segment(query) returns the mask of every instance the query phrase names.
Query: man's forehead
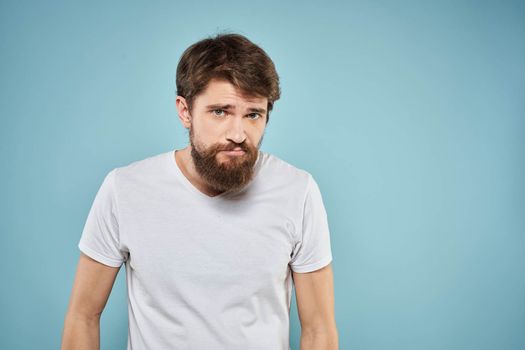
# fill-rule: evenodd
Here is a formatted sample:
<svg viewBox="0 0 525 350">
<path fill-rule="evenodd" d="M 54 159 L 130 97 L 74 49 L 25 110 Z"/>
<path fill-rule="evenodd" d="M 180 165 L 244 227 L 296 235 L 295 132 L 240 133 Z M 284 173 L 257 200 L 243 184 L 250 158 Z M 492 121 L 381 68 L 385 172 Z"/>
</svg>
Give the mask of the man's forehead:
<svg viewBox="0 0 525 350">
<path fill-rule="evenodd" d="M 237 104 L 259 105 L 265 107 L 268 100 L 266 97 L 260 96 L 243 91 L 236 87 L 228 81 L 212 79 L 208 84 L 206 88 L 196 98 L 201 100 L 201 104 L 205 105 L 220 104 L 227 105 L 231 109 L 235 109 Z"/>
</svg>

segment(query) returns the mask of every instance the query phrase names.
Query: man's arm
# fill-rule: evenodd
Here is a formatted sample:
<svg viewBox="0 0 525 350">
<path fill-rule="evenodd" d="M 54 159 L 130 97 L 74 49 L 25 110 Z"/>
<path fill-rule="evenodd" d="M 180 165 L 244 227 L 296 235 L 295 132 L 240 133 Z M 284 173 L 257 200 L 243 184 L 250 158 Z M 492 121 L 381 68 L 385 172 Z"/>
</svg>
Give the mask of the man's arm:
<svg viewBox="0 0 525 350">
<path fill-rule="evenodd" d="M 100 347 L 100 317 L 108 299 L 118 272 L 121 268 L 108 266 L 94 260 L 81 252 L 74 283 L 64 324 L 61 350 L 98 350 Z"/>
<path fill-rule="evenodd" d="M 336 327 L 334 306 L 333 273 L 331 264 L 330 264 L 318 270 L 306 273 L 297 273 L 292 271 L 295 288 L 298 313 L 301 325 L 301 329 L 300 350 L 338 350 L 338 332 Z"/>
</svg>

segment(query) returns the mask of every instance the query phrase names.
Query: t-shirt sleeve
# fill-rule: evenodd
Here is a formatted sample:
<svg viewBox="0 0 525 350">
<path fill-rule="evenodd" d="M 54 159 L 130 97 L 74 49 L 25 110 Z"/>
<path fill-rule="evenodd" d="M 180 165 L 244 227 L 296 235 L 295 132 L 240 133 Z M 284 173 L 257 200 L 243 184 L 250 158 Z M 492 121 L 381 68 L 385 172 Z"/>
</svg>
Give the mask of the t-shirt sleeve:
<svg viewBox="0 0 525 350">
<path fill-rule="evenodd" d="M 78 247 L 82 252 L 97 261 L 112 267 L 120 267 L 128 255 L 120 249 L 120 237 L 118 217 L 118 211 L 115 184 L 115 168 L 107 174 L 94 199 L 82 232 Z"/>
<path fill-rule="evenodd" d="M 290 266 L 293 271 L 301 273 L 314 271 L 327 265 L 332 261 L 332 257 L 329 228 L 326 211 L 324 206 L 319 188 L 313 177 L 309 174 L 308 179 L 307 191 L 304 204 L 301 232 L 297 235 L 299 239 L 293 250 Z"/>
</svg>

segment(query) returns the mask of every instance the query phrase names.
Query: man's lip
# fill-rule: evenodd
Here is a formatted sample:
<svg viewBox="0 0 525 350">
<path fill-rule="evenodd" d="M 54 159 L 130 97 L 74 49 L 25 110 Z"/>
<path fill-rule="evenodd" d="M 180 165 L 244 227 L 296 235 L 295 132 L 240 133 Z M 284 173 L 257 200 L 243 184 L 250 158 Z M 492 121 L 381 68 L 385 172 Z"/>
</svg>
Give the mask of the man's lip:
<svg viewBox="0 0 525 350">
<path fill-rule="evenodd" d="M 223 151 L 243 151 L 243 148 L 239 147 L 235 147 L 234 149 L 223 149 Z"/>
<path fill-rule="evenodd" d="M 241 155 L 245 153 L 245 151 L 241 149 L 237 149 L 233 150 L 225 150 L 221 151 L 224 152 L 228 154 L 237 155 Z"/>
</svg>

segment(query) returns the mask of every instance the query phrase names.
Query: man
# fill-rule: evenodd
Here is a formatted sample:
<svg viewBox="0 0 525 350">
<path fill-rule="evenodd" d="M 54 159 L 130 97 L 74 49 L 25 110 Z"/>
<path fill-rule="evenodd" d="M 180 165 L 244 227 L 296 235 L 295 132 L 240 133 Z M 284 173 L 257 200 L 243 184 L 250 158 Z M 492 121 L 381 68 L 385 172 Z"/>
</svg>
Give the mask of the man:
<svg viewBox="0 0 525 350">
<path fill-rule="evenodd" d="M 183 149 L 166 152 L 114 169 L 107 174 L 93 202 L 79 244 L 81 254 L 64 327 L 62 349 L 99 349 L 99 320 L 120 267 L 124 263 L 126 268 L 129 318 L 128 349 L 227 349 L 274 350 L 289 349 L 289 315 L 292 285 L 294 283 L 301 328 L 301 349 L 337 349 L 338 343 L 334 313 L 332 259 L 327 218 L 318 186 L 310 174 L 272 155 L 259 150 L 273 105 L 280 95 L 278 76 L 273 63 L 263 50 L 241 35 L 224 34 L 195 43 L 183 53 L 177 69 L 177 110 L 183 126 L 189 130 L 190 145 Z"/>
</svg>

